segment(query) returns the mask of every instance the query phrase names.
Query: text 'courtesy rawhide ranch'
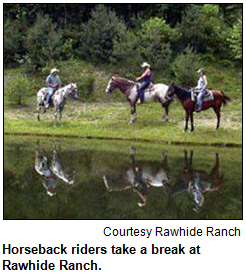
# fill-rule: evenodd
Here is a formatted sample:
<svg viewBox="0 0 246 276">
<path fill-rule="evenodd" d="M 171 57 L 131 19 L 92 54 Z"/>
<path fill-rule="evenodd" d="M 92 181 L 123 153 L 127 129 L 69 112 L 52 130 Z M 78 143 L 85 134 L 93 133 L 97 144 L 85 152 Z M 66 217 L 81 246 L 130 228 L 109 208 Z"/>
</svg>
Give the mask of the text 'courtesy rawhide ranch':
<svg viewBox="0 0 246 276">
<path fill-rule="evenodd" d="M 3 256 L 8 256 L 9 258 L 4 257 L 2 265 L 2 270 L 9 271 L 18 271 L 22 270 L 33 271 L 40 270 L 38 271 L 57 270 L 66 271 L 77 270 L 88 271 L 93 270 L 95 271 L 102 270 L 101 264 L 98 264 L 95 260 L 96 256 L 109 254 L 114 255 L 133 255 L 140 254 L 144 255 L 148 254 L 155 255 L 183 255 L 187 254 L 192 255 L 198 255 L 202 254 L 202 250 L 200 244 L 192 244 L 189 246 L 184 246 L 175 239 L 175 243 L 165 242 L 165 240 L 160 240 L 157 245 L 153 243 L 137 247 L 126 244 L 118 244 L 114 243 L 110 246 L 91 246 L 87 244 L 77 244 L 74 246 L 67 246 L 63 244 L 60 244 L 56 246 L 49 246 L 42 244 L 38 244 L 34 246 L 15 246 L 12 244 L 2 244 L 2 252 Z M 212 227 L 207 227 L 205 231 L 196 227 L 188 228 L 166 229 L 162 227 L 158 227 L 151 229 L 136 229 L 132 228 L 124 229 L 119 229 L 108 227 L 103 228 L 103 235 L 107 237 L 113 237 L 124 236 L 128 237 L 132 236 L 137 237 L 144 237 L 149 238 L 153 236 L 160 237 L 199 237 L 204 235 L 208 237 L 218 237 L 222 236 L 233 237 L 241 237 L 241 230 L 235 227 L 230 229 L 215 229 Z M 26 262 L 13 262 L 10 257 L 17 255 L 27 255 L 28 259 Z M 76 255 L 81 255 L 81 262 L 73 262 L 72 257 Z M 54 255 L 60 255 L 60 260 L 55 263 L 50 261 Z M 42 258 L 41 262 L 38 257 Z M 44 256 L 47 257 L 44 261 Z"/>
</svg>

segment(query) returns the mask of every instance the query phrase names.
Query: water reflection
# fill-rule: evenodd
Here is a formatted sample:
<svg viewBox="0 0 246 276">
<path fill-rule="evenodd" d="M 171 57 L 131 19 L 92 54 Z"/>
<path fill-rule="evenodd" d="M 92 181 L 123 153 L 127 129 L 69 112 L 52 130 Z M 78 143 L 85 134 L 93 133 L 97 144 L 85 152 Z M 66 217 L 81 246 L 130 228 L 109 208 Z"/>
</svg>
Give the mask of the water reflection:
<svg viewBox="0 0 246 276">
<path fill-rule="evenodd" d="M 145 164 L 146 165 L 138 165 L 135 157 L 136 153 L 136 149 L 132 146 L 130 150 L 131 151 L 130 158 L 129 166 L 124 171 L 120 173 L 121 177 L 119 177 L 119 181 L 113 181 L 110 179 L 110 175 L 103 175 L 103 180 L 106 187 L 109 192 L 116 191 L 122 191 L 130 189 L 137 194 L 138 194 L 139 198 L 138 206 L 141 207 L 145 206 L 147 202 L 147 198 L 150 187 L 161 188 L 165 190 L 169 185 L 170 182 L 169 171 L 167 164 L 167 152 L 162 152 L 163 159 L 160 165 L 154 168 Z"/>
<path fill-rule="evenodd" d="M 38 141 L 36 145 L 35 162 L 35 169 L 38 174 L 42 177 L 42 181 L 43 185 L 47 192 L 47 195 L 52 196 L 56 195 L 55 190 L 56 186 L 57 188 L 59 178 L 61 180 L 68 185 L 70 185 L 74 184 L 74 171 L 72 172 L 66 172 L 61 164 L 61 159 L 59 156 L 58 150 L 58 146 L 59 145 L 55 144 L 52 152 L 52 158 L 50 162 L 44 152 L 41 148 L 39 141 Z"/>
<path fill-rule="evenodd" d="M 4 144 L 4 218 L 27 219 L 33 218 L 50 219 L 162 219 L 242 219 L 242 149 L 206 148 L 201 147 L 193 148 L 188 148 L 169 146 L 153 145 L 135 143 L 133 147 L 129 148 L 129 143 L 117 143 L 97 141 L 80 141 L 76 143 L 69 141 L 41 140 L 36 143 L 31 140 L 20 140 L 12 139 Z"/>
<path fill-rule="evenodd" d="M 193 151 L 190 151 L 190 155 L 185 149 L 183 164 L 177 164 L 175 171 L 178 169 L 178 176 L 172 176 L 172 171 L 168 164 L 168 156 L 166 151 L 161 152 L 162 159 L 158 166 L 154 167 L 142 162 L 136 162 L 136 149 L 131 147 L 130 160 L 129 165 L 123 171 L 119 172 L 119 176 L 118 181 L 114 180 L 112 176 L 108 175 L 103 175 L 103 180 L 107 190 L 111 192 L 130 190 L 139 196 L 139 202 L 137 203 L 140 208 L 147 204 L 147 198 L 149 193 L 149 189 L 156 188 L 161 189 L 170 198 L 174 200 L 177 195 L 181 193 L 187 193 L 192 195 L 195 205 L 194 211 L 198 212 L 200 207 L 202 207 L 204 203 L 204 193 L 219 190 L 223 182 L 223 174 L 220 173 L 219 153 L 215 153 L 215 163 L 209 174 L 204 170 L 198 170 L 193 167 Z"/>
<path fill-rule="evenodd" d="M 223 175 L 220 171 L 220 167 L 219 154 L 215 152 L 215 163 L 209 174 L 205 170 L 197 170 L 193 165 L 193 151 L 190 151 L 189 157 L 187 152 L 185 149 L 184 154 L 184 159 L 183 164 L 180 169 L 180 173 L 171 190 L 171 194 L 175 197 L 178 193 L 187 192 L 193 196 L 193 199 L 196 206 L 193 210 L 195 211 L 199 211 L 199 208 L 203 206 L 204 202 L 204 195 L 206 192 L 210 192 L 218 190 L 221 188 L 223 181 Z"/>
</svg>

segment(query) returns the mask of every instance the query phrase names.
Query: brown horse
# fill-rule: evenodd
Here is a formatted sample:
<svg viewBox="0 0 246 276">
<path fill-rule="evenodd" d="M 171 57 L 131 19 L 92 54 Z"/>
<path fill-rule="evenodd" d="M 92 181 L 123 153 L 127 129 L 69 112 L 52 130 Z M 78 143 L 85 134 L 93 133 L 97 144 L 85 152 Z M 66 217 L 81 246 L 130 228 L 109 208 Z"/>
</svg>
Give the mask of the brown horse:
<svg viewBox="0 0 246 276">
<path fill-rule="evenodd" d="M 185 192 L 192 194 L 197 207 L 202 207 L 205 199 L 204 196 L 205 193 L 219 190 L 221 188 L 224 181 L 224 176 L 220 168 L 220 160 L 218 152 L 215 155 L 215 163 L 209 174 L 204 170 L 198 170 L 193 167 L 193 151 L 190 151 L 190 157 L 185 149 L 184 152 L 184 162 L 179 174 L 174 183 L 172 187 L 171 192 L 172 196 Z M 199 209 L 194 209 L 197 211 Z"/>
<path fill-rule="evenodd" d="M 195 130 L 194 129 L 193 112 L 195 111 L 196 103 L 197 102 L 192 101 L 191 98 L 191 92 L 184 89 L 172 83 L 169 87 L 167 92 L 169 97 L 171 97 L 175 94 L 176 94 L 183 107 L 185 110 L 186 114 L 185 125 L 185 129 L 183 129 L 187 132 L 189 119 L 190 119 L 191 123 L 191 131 Z M 215 112 L 217 117 L 217 121 L 216 130 L 218 130 L 220 125 L 220 118 L 221 116 L 220 111 L 222 104 L 226 105 L 229 100 L 230 102 L 230 98 L 227 96 L 221 91 L 212 91 L 213 96 L 213 100 L 203 102 L 202 107 L 202 111 L 211 108 L 213 108 L 214 112 Z"/>
<path fill-rule="evenodd" d="M 113 90 L 117 88 L 126 96 L 126 99 L 129 103 L 131 107 L 131 111 L 132 117 L 130 123 L 134 123 L 135 122 L 137 118 L 136 107 L 136 103 L 138 99 L 138 84 L 130 80 L 124 78 L 116 77 L 113 76 L 109 81 L 105 92 L 108 93 L 106 94 L 112 93 Z M 168 86 L 164 84 L 154 84 L 149 90 L 148 87 L 145 91 L 145 101 L 146 103 L 150 102 L 154 102 L 156 101 L 160 102 L 164 110 L 163 118 L 164 122 L 168 120 L 168 112 L 169 106 L 172 101 L 171 99 L 167 97 L 167 94 Z"/>
</svg>

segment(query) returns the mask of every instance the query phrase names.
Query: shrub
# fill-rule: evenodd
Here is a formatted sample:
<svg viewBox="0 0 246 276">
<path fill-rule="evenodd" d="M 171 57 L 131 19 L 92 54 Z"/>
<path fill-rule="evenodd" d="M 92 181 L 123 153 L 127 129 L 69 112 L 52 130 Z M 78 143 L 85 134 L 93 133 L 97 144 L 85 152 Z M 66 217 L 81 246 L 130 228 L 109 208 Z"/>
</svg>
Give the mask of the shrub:
<svg viewBox="0 0 246 276">
<path fill-rule="evenodd" d="M 194 87 L 196 84 L 198 76 L 197 73 L 198 68 L 199 70 L 200 64 L 200 60 L 197 54 L 193 51 L 191 47 L 187 47 L 182 54 L 179 54 L 176 58 L 172 65 L 172 69 L 174 73 L 175 77 L 175 81 L 180 85 L 187 88 Z"/>
<path fill-rule="evenodd" d="M 77 51 L 79 56 L 83 58 L 89 59 L 93 61 L 99 61 L 108 62 L 111 55 L 113 51 L 113 41 L 121 38 L 126 31 L 126 27 L 123 21 L 118 18 L 114 12 L 108 9 L 104 5 L 99 5 L 91 12 L 91 17 L 87 23 L 82 26 L 82 32 L 80 41 L 80 45 Z"/>
<path fill-rule="evenodd" d="M 83 101 L 83 99 L 87 101 L 87 100 L 91 100 L 93 95 L 92 94 L 94 90 L 95 84 L 95 76 L 91 75 L 87 75 L 83 80 L 82 84 L 81 85 L 80 97 Z"/>
<path fill-rule="evenodd" d="M 49 17 L 48 15 L 38 15 L 36 20 L 33 26 L 28 30 L 27 35 L 26 42 L 25 44 L 28 52 L 27 57 L 27 68 L 31 71 L 35 71 L 39 69 L 44 66 L 48 62 L 55 60 L 59 60 L 60 58 L 61 32 L 57 31 L 55 25 Z"/>
<path fill-rule="evenodd" d="M 18 73 L 14 76 L 11 76 L 11 77 L 7 84 L 4 88 L 4 98 L 5 96 L 8 104 L 16 105 L 20 105 L 20 106 L 26 103 L 29 96 L 34 94 L 33 83 L 30 83 L 30 78 L 23 74 Z"/>
<path fill-rule="evenodd" d="M 56 63 L 52 62 L 47 64 L 48 65 L 44 67 L 43 66 L 42 71 L 44 81 L 49 74 L 51 68 L 56 67 L 60 70 L 60 74 L 59 75 L 62 83 L 62 87 L 73 82 L 77 84 L 79 95 L 79 99 L 82 100 L 90 100 L 93 94 L 95 83 L 95 77 L 93 74 L 93 68 L 89 65 L 86 63 L 82 61 L 78 61 L 74 59 L 71 59 L 67 61 L 61 61 Z"/>
</svg>

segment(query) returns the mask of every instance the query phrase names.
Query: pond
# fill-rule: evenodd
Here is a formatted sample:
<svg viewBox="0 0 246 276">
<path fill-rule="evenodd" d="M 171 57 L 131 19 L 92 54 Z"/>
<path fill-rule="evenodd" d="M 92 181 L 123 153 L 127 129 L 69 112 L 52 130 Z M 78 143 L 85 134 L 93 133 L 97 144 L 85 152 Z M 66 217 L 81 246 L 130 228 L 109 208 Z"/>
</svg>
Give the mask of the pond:
<svg viewBox="0 0 246 276">
<path fill-rule="evenodd" d="M 32 138 L 13 136 L 5 136 L 4 143 L 4 219 L 242 219 L 242 148 L 193 147 L 131 142 L 73 139 Z"/>
</svg>

